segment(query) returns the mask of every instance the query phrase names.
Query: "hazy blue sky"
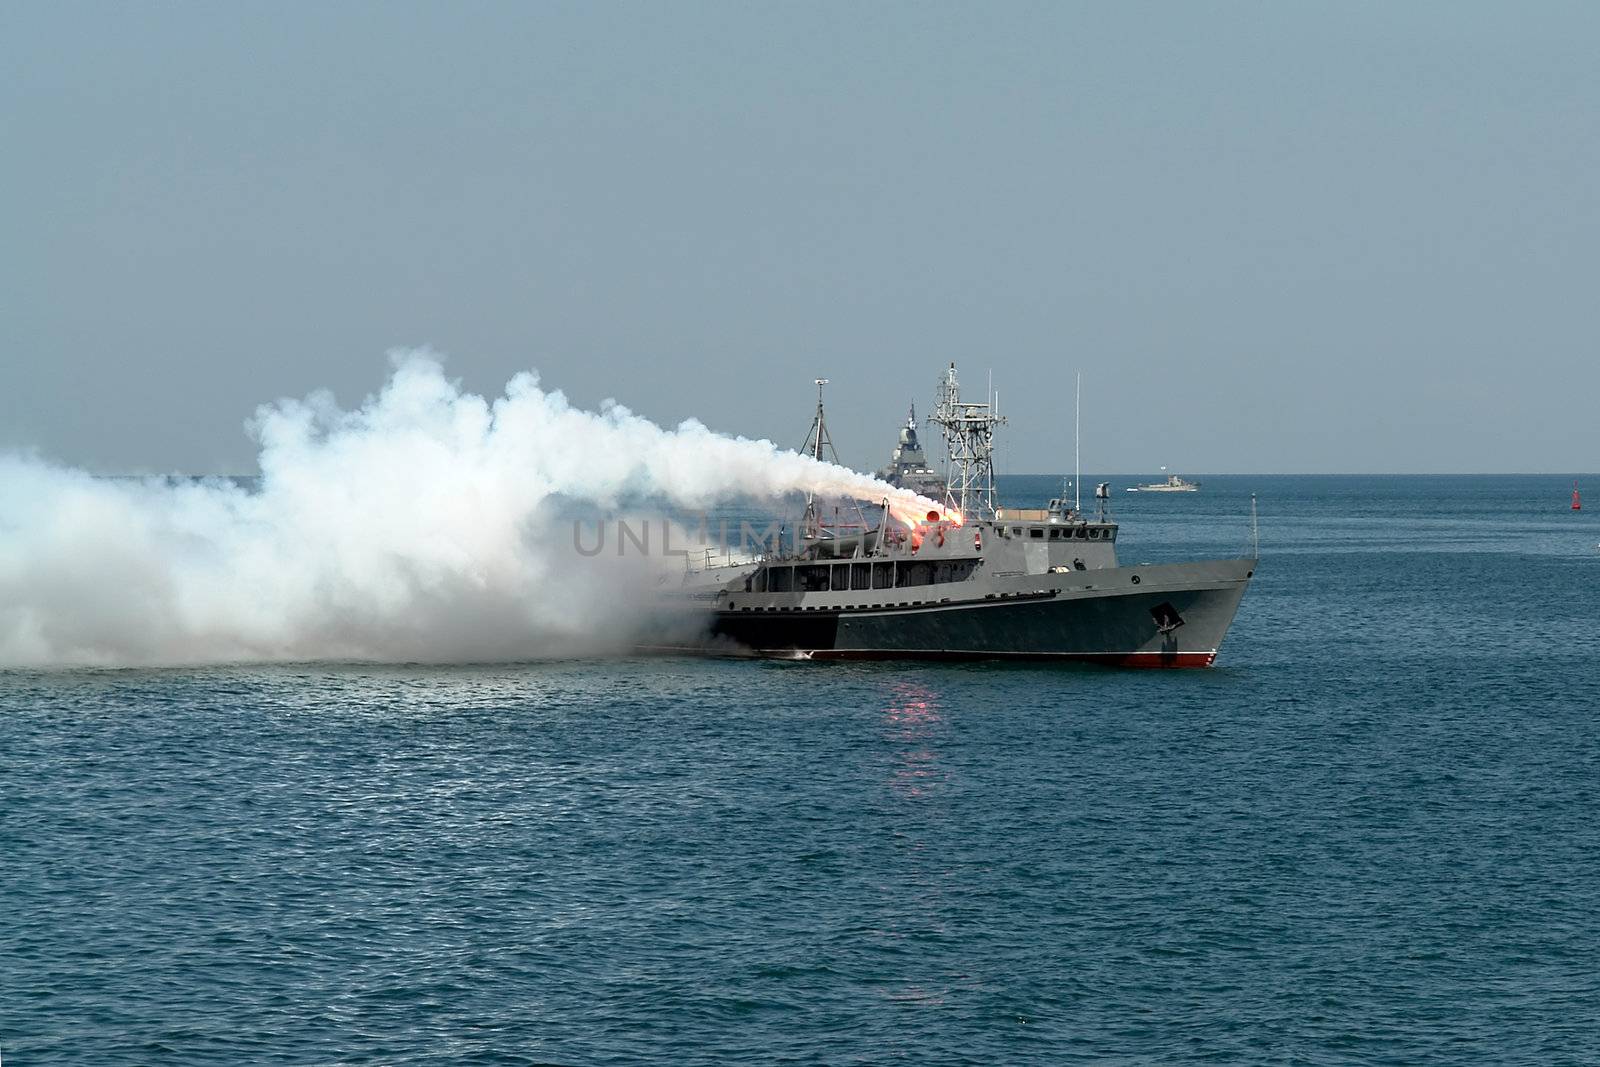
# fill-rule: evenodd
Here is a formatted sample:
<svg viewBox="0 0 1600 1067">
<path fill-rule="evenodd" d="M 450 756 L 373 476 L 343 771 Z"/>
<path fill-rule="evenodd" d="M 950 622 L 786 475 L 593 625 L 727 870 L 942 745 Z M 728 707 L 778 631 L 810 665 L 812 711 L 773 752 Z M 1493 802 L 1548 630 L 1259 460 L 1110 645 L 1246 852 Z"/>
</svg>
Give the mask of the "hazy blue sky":
<svg viewBox="0 0 1600 1067">
<path fill-rule="evenodd" d="M 1557 471 L 1600 467 L 1597 295 L 1600 280 L 1600 3 L 1086 4 L 66 4 L 11 1 L 0 9 L 0 442 L 102 470 L 251 470 L 253 450 L 241 427 L 258 402 L 326 387 L 351 404 L 382 382 L 388 347 L 432 344 L 471 388 L 490 391 L 527 366 L 586 405 L 609 395 L 662 422 L 693 415 L 720 429 L 798 444 L 808 424 L 815 375 L 832 377 L 833 435 L 847 463 L 880 465 L 909 400 L 926 409 L 940 367 L 954 358 L 978 388 L 991 368 L 1012 422 L 1000 463 L 1014 473 L 1069 469 L 1073 371 L 1085 374 L 1085 467 L 1105 471 Z"/>
</svg>

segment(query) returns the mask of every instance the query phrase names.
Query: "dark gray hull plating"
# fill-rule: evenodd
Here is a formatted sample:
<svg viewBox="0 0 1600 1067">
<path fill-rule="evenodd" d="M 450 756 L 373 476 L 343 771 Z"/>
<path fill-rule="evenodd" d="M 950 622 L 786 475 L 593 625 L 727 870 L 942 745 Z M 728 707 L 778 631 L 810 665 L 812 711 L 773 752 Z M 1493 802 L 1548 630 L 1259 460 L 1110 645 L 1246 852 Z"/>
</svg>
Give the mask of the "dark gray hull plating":
<svg viewBox="0 0 1600 1067">
<path fill-rule="evenodd" d="M 815 658 L 1072 659 L 1132 666 L 1209 666 L 1214 660 L 1257 563 L 1248 559 L 1109 568 L 897 590 L 801 594 L 786 604 L 732 602 L 716 611 L 713 634 L 757 653 Z"/>
</svg>

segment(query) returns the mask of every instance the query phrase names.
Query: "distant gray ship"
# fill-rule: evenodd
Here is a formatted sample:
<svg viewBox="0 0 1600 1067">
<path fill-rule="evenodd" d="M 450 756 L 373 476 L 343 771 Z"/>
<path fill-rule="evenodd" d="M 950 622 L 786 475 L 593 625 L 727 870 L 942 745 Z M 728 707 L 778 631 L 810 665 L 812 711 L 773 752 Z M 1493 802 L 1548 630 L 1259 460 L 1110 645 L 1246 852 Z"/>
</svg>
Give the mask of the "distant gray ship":
<svg viewBox="0 0 1600 1067">
<path fill-rule="evenodd" d="M 930 467 L 924 450 L 918 438 L 915 408 L 913 403 L 906 422 L 899 431 L 898 440 L 888 465 L 876 473 L 878 477 L 896 487 L 906 488 L 935 501 L 945 501 L 947 486 L 944 478 Z"/>
<path fill-rule="evenodd" d="M 690 579 L 685 592 L 710 612 L 711 641 L 700 648 L 814 659 L 884 658 L 1081 660 L 1123 666 L 1198 667 L 1212 665 L 1256 566 L 1255 557 L 1153 565 L 1121 565 L 1115 551 L 1119 526 L 1108 517 L 1108 485 L 1096 488 L 1097 515 L 1082 515 L 1076 502 L 1058 498 L 1039 509 L 997 507 L 992 461 L 994 432 L 1003 421 L 990 404 L 962 401 L 953 362 L 939 383 L 939 402 L 930 422 L 942 428 L 950 462 L 943 508 L 915 515 L 895 514 L 896 501 L 860 511 L 856 523 L 825 525 L 809 500 L 799 546 L 744 565 L 707 570 Z M 916 444 L 914 425 L 907 424 L 895 462 L 927 467 Z M 818 414 L 807 450 L 822 456 L 827 437 L 822 415 L 819 380 Z"/>
<path fill-rule="evenodd" d="M 1168 474 L 1163 481 L 1128 487 L 1126 492 L 1196 492 L 1200 487 L 1200 483 L 1188 481 L 1175 474 Z M 1164 466 L 1160 469 L 1164 472 L 1168 469 Z"/>
</svg>

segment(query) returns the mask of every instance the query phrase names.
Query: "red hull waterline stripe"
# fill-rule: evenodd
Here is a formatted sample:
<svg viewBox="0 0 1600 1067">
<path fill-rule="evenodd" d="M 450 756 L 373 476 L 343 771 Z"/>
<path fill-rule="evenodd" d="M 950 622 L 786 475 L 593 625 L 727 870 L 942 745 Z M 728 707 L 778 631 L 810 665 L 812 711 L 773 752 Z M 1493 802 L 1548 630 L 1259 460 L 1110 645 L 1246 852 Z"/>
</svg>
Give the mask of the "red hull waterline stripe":
<svg viewBox="0 0 1600 1067">
<path fill-rule="evenodd" d="M 1040 653 L 1020 652 L 936 651 L 913 651 L 862 649 L 829 649 L 809 651 L 804 654 L 815 660 L 838 659 L 864 659 L 981 660 L 992 659 L 1090 662 L 1110 666 L 1140 668 L 1205 668 L 1213 665 L 1218 651 L 1110 653 Z"/>
<path fill-rule="evenodd" d="M 1205 668 L 1213 665 L 1218 651 L 1110 653 L 1063 653 L 995 652 L 952 650 L 822 649 L 755 649 L 730 644 L 725 646 L 689 645 L 644 645 L 634 647 L 637 653 L 647 655 L 733 657 L 821 660 L 957 660 L 961 661 L 1008 660 L 1040 662 L 1061 661 L 1088 662 L 1109 666 L 1139 668 Z"/>
</svg>

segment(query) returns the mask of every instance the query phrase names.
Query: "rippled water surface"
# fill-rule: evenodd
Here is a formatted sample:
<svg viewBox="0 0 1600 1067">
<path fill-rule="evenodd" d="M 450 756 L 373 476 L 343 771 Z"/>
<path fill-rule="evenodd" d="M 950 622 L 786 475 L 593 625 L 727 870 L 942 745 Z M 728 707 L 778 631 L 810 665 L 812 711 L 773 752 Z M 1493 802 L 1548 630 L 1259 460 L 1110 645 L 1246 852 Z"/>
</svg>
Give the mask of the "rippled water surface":
<svg viewBox="0 0 1600 1067">
<path fill-rule="evenodd" d="M 280 1063 L 524 1063 L 1595 1062 L 1600 1023 L 1600 515 L 1567 511 L 1570 477 L 1514 478 L 1213 478 L 1194 496 L 1117 496 L 1125 562 L 1237 553 L 1247 541 L 1249 492 L 1260 494 L 1263 562 L 1216 670 L 1166 673 L 1080 668 L 645 660 L 448 668 L 335 666 L 0 674 L 0 1048 L 7 1064 Z M 1049 495 L 1049 483 L 1015 479 L 1017 496 Z"/>
</svg>

